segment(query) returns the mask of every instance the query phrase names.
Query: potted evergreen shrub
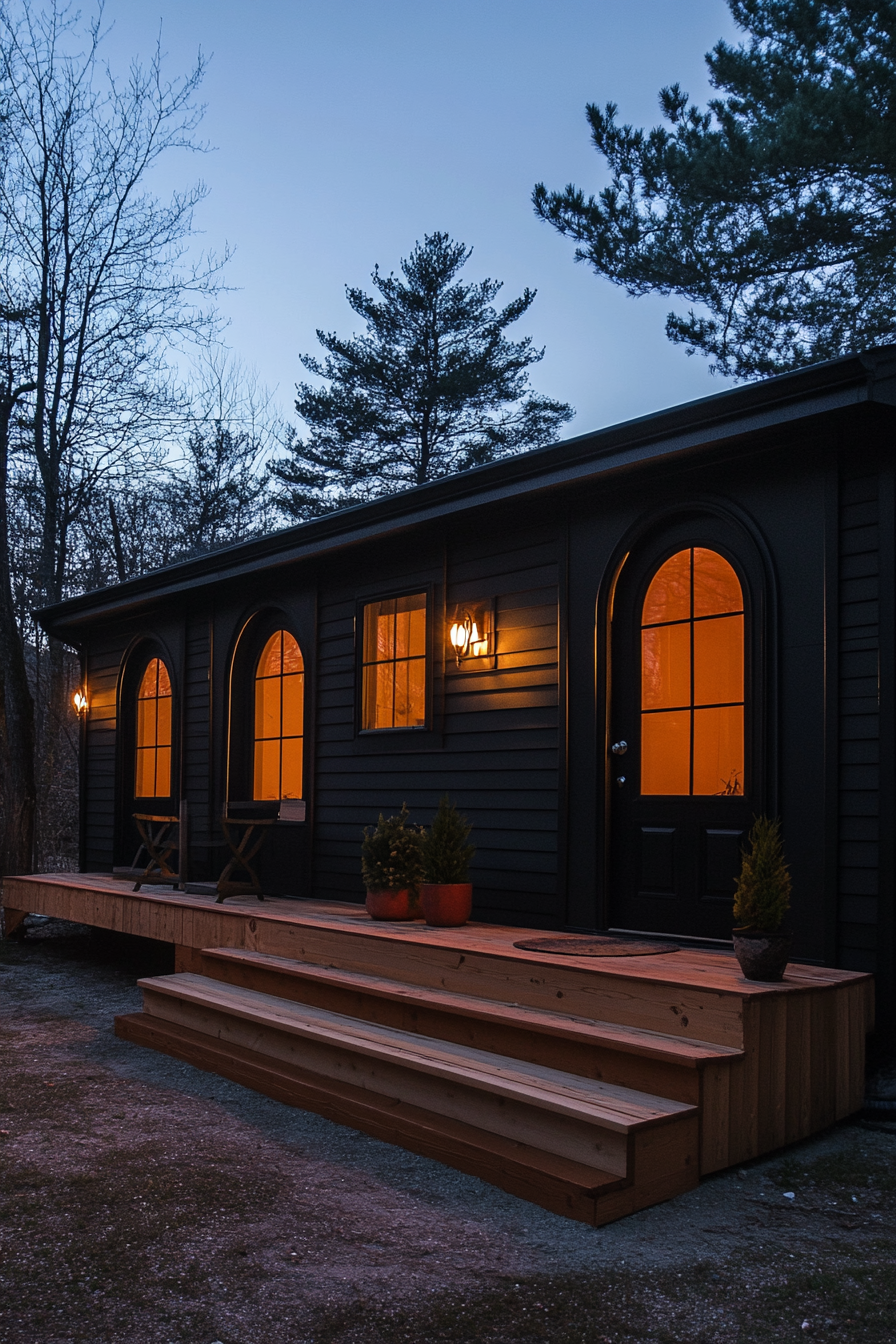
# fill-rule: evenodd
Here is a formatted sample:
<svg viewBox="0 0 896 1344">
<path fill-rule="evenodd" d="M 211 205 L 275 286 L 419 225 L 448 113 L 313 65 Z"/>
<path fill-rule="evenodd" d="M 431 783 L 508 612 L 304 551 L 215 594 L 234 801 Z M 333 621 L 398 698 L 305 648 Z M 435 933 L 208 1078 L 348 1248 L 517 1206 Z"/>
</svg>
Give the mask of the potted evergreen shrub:
<svg viewBox="0 0 896 1344">
<path fill-rule="evenodd" d="M 385 818 L 380 814 L 376 827 L 365 828 L 362 846 L 362 874 L 367 888 L 366 909 L 373 919 L 390 920 L 407 920 L 419 917 L 419 886 L 422 875 L 422 828 L 410 823 L 407 805 L 403 804 L 399 815 Z"/>
<path fill-rule="evenodd" d="M 471 828 L 466 818 L 459 813 L 446 794 L 442 798 L 431 827 L 424 835 L 422 849 L 424 879 L 420 891 L 424 917 L 430 926 L 456 927 L 465 924 L 470 917 L 472 902 L 472 887 L 468 880 L 468 868 L 476 849 L 467 843 Z"/>
<path fill-rule="evenodd" d="M 734 950 L 746 980 L 782 981 L 792 944 L 792 932 L 781 932 L 781 925 L 790 906 L 791 880 L 784 854 L 779 821 L 760 816 L 755 819 L 749 836 L 750 850 L 743 853 L 741 873 L 737 881 L 734 903 L 735 927 L 733 931 Z"/>
</svg>

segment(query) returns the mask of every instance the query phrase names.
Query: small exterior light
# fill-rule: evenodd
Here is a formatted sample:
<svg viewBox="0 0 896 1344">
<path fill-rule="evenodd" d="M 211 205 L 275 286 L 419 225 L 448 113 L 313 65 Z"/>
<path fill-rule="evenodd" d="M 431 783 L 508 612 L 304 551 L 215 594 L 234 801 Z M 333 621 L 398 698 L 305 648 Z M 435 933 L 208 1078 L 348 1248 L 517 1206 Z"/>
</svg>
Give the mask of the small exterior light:
<svg viewBox="0 0 896 1344">
<path fill-rule="evenodd" d="M 454 620 L 449 629 L 449 641 L 459 667 L 463 659 L 487 659 L 493 652 L 491 645 L 492 615 L 490 606 L 473 609 L 465 607 L 456 611 Z"/>
<path fill-rule="evenodd" d="M 72 703 L 79 717 L 86 715 L 89 705 L 87 694 L 85 689 L 79 687 L 74 693 L 72 697 Z"/>
</svg>

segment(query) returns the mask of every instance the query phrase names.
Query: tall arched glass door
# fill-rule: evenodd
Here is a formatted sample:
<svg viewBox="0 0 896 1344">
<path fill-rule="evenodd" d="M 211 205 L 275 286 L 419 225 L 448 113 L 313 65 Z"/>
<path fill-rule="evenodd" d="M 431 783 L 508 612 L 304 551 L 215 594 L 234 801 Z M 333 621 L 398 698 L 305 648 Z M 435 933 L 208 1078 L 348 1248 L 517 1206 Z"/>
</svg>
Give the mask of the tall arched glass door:
<svg viewBox="0 0 896 1344">
<path fill-rule="evenodd" d="M 170 674 L 164 661 L 158 656 L 149 661 L 140 681 L 137 693 L 136 753 L 135 772 L 135 798 L 169 798 L 172 792 L 172 760 L 173 700 Z"/>
<path fill-rule="evenodd" d="M 645 795 L 742 795 L 745 789 L 744 698 L 744 600 L 740 581 L 729 561 L 712 549 L 693 547 L 678 551 L 659 567 L 648 587 L 641 614 L 641 749 L 640 792 Z"/>
<path fill-rule="evenodd" d="M 763 571 L 750 542 L 729 523 L 706 519 L 677 522 L 627 557 L 618 578 L 612 602 L 607 816 L 610 829 L 608 909 L 610 927 L 718 938 L 730 937 L 734 881 L 752 815 L 762 809 L 760 740 L 756 724 L 762 720 L 760 664 Z"/>
<path fill-rule="evenodd" d="M 265 644 L 256 667 L 254 686 L 254 722 L 253 799 L 260 800 L 302 799 L 304 724 L 304 662 L 297 640 L 287 631 L 281 629 L 272 634 Z"/>
</svg>

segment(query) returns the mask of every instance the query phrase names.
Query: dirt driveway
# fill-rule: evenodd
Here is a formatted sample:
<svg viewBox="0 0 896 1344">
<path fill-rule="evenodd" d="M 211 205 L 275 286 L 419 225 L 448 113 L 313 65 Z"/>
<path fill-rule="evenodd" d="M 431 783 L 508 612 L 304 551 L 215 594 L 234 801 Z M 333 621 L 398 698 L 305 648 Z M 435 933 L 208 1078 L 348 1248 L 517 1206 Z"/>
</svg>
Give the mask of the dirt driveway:
<svg viewBox="0 0 896 1344">
<path fill-rule="evenodd" d="M 164 949 L 54 921 L 30 921 L 26 940 L 0 943 L 0 1341 L 4 1344 L 215 1344 L 379 1344 L 384 1341 L 549 1341 L 553 1344 L 659 1341 L 675 1344 L 744 1344 L 811 1339 L 889 1344 L 896 1339 L 896 1132 L 852 1122 L 766 1161 L 710 1179 L 688 1195 L 600 1230 L 569 1222 L 461 1174 L 114 1038 L 111 1018 L 139 1007 L 136 976 L 166 970 Z"/>
</svg>

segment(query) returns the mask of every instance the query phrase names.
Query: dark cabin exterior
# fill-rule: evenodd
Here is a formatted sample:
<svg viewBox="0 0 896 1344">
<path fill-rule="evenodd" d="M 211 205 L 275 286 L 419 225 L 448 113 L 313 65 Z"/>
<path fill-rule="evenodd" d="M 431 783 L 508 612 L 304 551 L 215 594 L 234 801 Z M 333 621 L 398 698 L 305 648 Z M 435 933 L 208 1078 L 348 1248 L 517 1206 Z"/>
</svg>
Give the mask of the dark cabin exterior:
<svg viewBox="0 0 896 1344">
<path fill-rule="evenodd" d="M 43 613 L 45 627 L 80 650 L 89 709 L 83 720 L 81 869 L 104 873 L 133 859 L 137 698 L 150 660 L 162 658 L 172 681 L 171 807 L 189 804 L 191 878 L 213 876 L 220 816 L 228 800 L 253 798 L 253 684 L 268 638 L 285 629 L 304 658 L 304 824 L 274 830 L 264 858 L 264 880 L 276 894 L 361 902 L 360 829 L 407 802 L 414 820 L 428 821 L 446 791 L 475 824 L 474 918 L 542 928 L 638 930 L 712 940 L 730 937 L 732 880 L 753 814 L 780 815 L 794 882 L 795 957 L 876 975 L 883 1023 L 892 1017 L 894 840 L 894 630 L 896 626 L 896 346 L 734 390 L 433 483 L 65 602 Z M 743 591 L 744 691 L 686 689 L 679 719 L 645 720 L 640 659 L 651 580 L 671 557 L 721 555 Z M 419 724 L 369 728 L 364 629 L 374 605 L 395 599 L 425 611 L 416 672 L 425 690 Z M 717 719 L 745 724 L 741 768 L 717 789 L 645 794 L 640 787 L 641 735 L 691 731 L 692 778 L 707 694 Z M 478 620 L 482 654 L 457 661 L 449 631 L 466 613 Z M 693 599 L 678 632 L 693 650 L 706 633 Z"/>
</svg>

